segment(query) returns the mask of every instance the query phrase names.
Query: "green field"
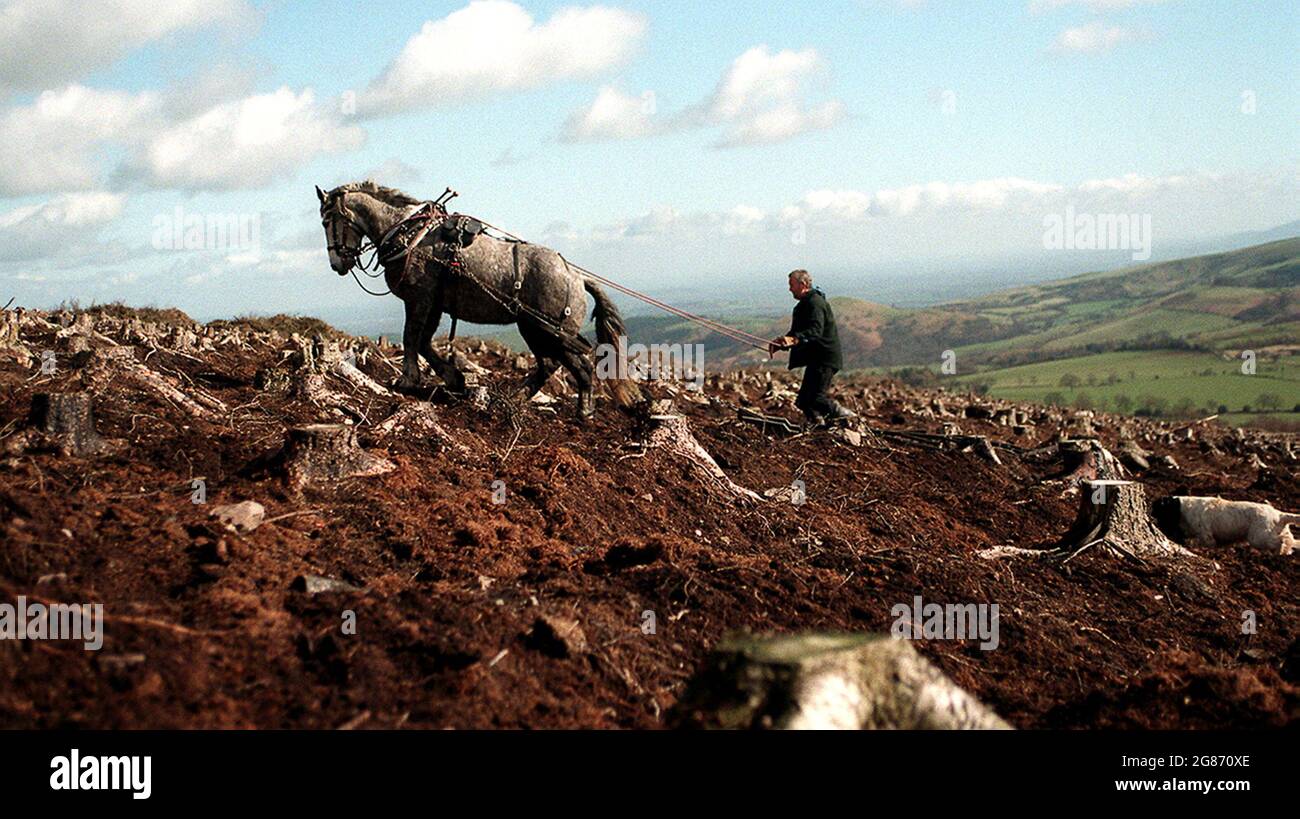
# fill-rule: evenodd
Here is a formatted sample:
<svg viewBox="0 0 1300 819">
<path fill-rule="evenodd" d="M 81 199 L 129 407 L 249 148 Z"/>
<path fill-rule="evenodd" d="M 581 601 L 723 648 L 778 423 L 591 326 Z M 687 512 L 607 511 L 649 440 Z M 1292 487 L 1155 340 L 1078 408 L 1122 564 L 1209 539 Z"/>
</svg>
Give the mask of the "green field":
<svg viewBox="0 0 1300 819">
<path fill-rule="evenodd" d="M 1219 412 L 1222 406 L 1235 414 L 1266 411 L 1300 419 L 1300 414 L 1289 411 L 1300 404 L 1300 363 L 1294 356 L 1258 360 L 1254 375 L 1242 374 L 1242 362 L 1214 353 L 1163 350 L 1107 353 L 955 376 L 956 383 L 971 387 L 987 385 L 989 395 L 1010 400 L 1059 403 L 1071 406 L 1087 406 L 1114 412 L 1158 410 L 1165 414 L 1207 415 Z M 1233 419 L 1242 422 L 1254 416 L 1249 415 Z"/>
</svg>

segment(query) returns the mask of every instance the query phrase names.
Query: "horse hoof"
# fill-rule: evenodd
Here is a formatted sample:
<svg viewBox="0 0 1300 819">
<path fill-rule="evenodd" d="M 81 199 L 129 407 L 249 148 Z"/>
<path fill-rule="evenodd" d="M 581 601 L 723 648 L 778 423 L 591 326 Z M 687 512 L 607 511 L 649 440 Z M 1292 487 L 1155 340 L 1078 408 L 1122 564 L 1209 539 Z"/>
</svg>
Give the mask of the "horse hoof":
<svg viewBox="0 0 1300 819">
<path fill-rule="evenodd" d="M 420 385 L 417 380 L 409 380 L 402 378 L 392 384 L 391 389 L 395 392 L 403 394 L 411 394 L 419 390 Z"/>
</svg>

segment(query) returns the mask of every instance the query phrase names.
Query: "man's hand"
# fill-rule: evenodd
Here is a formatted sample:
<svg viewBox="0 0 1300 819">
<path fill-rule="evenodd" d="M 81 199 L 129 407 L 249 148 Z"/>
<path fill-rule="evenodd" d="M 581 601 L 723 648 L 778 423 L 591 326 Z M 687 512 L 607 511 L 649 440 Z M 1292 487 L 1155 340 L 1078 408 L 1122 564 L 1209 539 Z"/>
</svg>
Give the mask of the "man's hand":
<svg viewBox="0 0 1300 819">
<path fill-rule="evenodd" d="M 769 355 L 774 355 L 777 351 L 791 348 L 797 344 L 796 339 L 790 336 L 783 336 L 771 340 L 768 347 Z"/>
</svg>

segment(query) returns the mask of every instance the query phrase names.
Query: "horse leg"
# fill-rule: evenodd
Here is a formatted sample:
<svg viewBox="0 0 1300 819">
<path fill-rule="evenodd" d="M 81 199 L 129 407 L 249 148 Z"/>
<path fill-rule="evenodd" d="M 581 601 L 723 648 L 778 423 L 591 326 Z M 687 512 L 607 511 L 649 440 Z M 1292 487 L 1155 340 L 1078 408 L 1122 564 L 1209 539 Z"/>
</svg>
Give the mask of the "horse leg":
<svg viewBox="0 0 1300 819">
<path fill-rule="evenodd" d="M 432 308 L 421 337 L 419 349 L 420 353 L 433 369 L 450 389 L 458 391 L 463 390 L 465 386 L 464 374 L 450 361 L 436 350 L 432 342 L 441 320 L 441 312 Z"/>
<path fill-rule="evenodd" d="M 404 301 L 405 317 L 403 332 L 403 361 L 402 374 L 393 387 L 399 391 L 409 391 L 418 388 L 420 381 L 420 368 L 419 359 L 424 327 L 429 318 L 429 305 L 426 301 L 412 297 Z"/>
<path fill-rule="evenodd" d="M 525 381 L 521 391 L 525 399 L 530 399 L 540 391 L 560 365 L 560 361 L 556 357 L 557 344 L 548 334 L 529 323 L 520 321 L 518 325 L 519 331 L 535 358 L 536 365 L 533 371 Z"/>
<path fill-rule="evenodd" d="M 588 418 L 594 414 L 594 405 L 592 393 L 592 384 L 594 376 L 594 366 L 589 357 L 568 349 L 563 349 L 560 354 L 561 360 L 566 369 L 573 375 L 578 390 L 577 409 L 578 418 Z"/>
</svg>

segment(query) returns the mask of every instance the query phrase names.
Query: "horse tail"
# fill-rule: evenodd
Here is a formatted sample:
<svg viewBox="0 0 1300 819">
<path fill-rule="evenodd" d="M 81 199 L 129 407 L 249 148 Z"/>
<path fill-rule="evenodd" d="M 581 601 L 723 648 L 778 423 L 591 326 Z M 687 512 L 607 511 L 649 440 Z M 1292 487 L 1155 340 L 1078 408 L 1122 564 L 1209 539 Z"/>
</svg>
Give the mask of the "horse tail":
<svg viewBox="0 0 1300 819">
<path fill-rule="evenodd" d="M 584 289 L 595 299 L 594 316 L 598 344 L 618 346 L 620 337 L 626 336 L 626 329 L 622 316 L 613 302 L 606 293 L 594 280 L 583 277 Z M 609 379 L 611 392 L 620 406 L 629 407 L 641 401 L 643 397 L 635 381 L 627 378 Z"/>
</svg>

